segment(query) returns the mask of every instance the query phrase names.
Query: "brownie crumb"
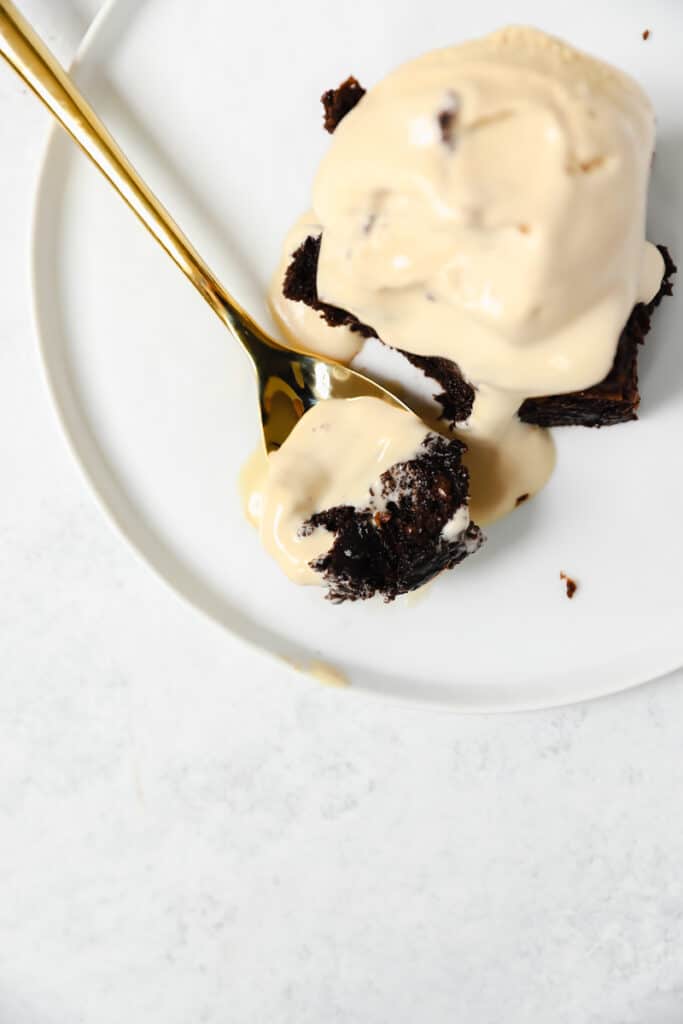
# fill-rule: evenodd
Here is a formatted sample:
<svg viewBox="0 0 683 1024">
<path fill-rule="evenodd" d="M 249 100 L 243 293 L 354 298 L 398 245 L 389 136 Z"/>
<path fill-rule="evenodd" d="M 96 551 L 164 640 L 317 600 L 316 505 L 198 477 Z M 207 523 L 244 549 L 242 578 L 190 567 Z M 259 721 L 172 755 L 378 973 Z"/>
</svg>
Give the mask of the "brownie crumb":
<svg viewBox="0 0 683 1024">
<path fill-rule="evenodd" d="M 451 149 L 455 149 L 455 140 L 454 127 L 458 113 L 453 109 L 444 109 L 438 113 L 438 120 L 442 141 Z"/>
<path fill-rule="evenodd" d="M 444 105 L 437 116 L 442 142 L 451 150 L 455 149 L 456 142 L 455 127 L 460 104 L 458 95 L 452 90 L 447 90 Z"/>
<path fill-rule="evenodd" d="M 561 571 L 560 574 L 560 579 L 566 582 L 566 594 L 569 599 L 573 598 L 578 588 L 578 583 L 565 573 Z"/>
<path fill-rule="evenodd" d="M 342 119 L 354 108 L 364 95 L 366 91 L 353 76 L 349 76 L 339 87 L 325 91 L 321 98 L 324 110 L 324 127 L 329 133 L 333 133 Z"/>
<path fill-rule="evenodd" d="M 438 119 L 442 141 L 448 145 L 452 145 L 453 134 L 452 133 L 453 123 L 455 119 L 455 112 L 448 110 L 443 110 L 438 115 Z"/>
<path fill-rule="evenodd" d="M 405 350 L 397 349 L 410 363 L 441 386 L 442 390 L 433 395 L 434 400 L 442 407 L 440 417 L 452 427 L 467 420 L 471 414 L 475 397 L 475 390 L 461 373 L 456 363 L 443 357 L 418 355 Z"/>
<path fill-rule="evenodd" d="M 650 29 L 646 29 L 642 32 L 642 36 L 643 40 L 648 40 L 650 36 Z"/>
<path fill-rule="evenodd" d="M 525 493 L 518 496 L 515 503 L 515 507 L 519 507 L 531 498 L 529 493 Z"/>
</svg>

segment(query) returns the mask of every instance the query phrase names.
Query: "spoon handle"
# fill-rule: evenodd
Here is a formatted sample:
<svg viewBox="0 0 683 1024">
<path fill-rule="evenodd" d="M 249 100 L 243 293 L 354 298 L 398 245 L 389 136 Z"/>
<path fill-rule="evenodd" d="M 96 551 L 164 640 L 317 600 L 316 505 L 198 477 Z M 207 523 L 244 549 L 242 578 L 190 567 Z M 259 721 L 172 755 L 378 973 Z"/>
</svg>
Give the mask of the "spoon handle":
<svg viewBox="0 0 683 1024">
<path fill-rule="evenodd" d="M 148 230 L 175 262 L 237 339 L 252 355 L 260 343 L 275 345 L 223 287 L 164 207 L 144 182 L 92 108 L 42 40 L 10 0 L 0 0 L 0 54 L 28 85 L 116 190 Z"/>
</svg>

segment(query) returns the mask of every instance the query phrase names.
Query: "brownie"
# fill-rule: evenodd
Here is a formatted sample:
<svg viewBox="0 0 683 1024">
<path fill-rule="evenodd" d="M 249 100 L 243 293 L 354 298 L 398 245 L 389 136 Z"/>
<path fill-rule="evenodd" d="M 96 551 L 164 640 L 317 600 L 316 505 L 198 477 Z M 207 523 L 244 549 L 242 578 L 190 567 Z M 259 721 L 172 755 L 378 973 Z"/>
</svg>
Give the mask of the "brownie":
<svg viewBox="0 0 683 1024">
<path fill-rule="evenodd" d="M 665 272 L 659 291 L 649 304 L 638 303 L 634 308 L 620 336 L 613 366 L 603 381 L 589 388 L 562 395 L 554 395 L 527 399 L 520 408 L 519 415 L 524 422 L 545 427 L 577 425 L 592 427 L 607 426 L 636 419 L 640 400 L 638 385 L 638 346 L 643 343 L 650 329 L 652 313 L 664 296 L 672 295 L 672 278 L 677 269 L 666 246 L 659 245 L 665 264 Z M 464 378 L 456 364 L 442 357 L 422 356 L 399 350 L 414 365 L 439 384 L 442 390 L 433 396 L 442 408 L 441 417 L 451 425 L 465 420 L 470 416 L 475 394 L 474 388 Z M 291 295 L 285 287 L 285 297 L 299 299 L 320 310 L 332 326 L 343 323 L 367 337 L 377 335 L 371 327 L 361 324 L 351 313 L 318 301 L 315 280 L 320 243 L 319 237 L 310 247 L 308 267 L 295 255 L 290 268 L 296 287 L 290 282 Z M 355 78 L 349 78 L 335 90 L 328 90 L 322 97 L 325 113 L 325 127 L 332 133 L 342 118 L 356 105 L 365 92 Z M 454 115 L 449 109 L 440 115 L 440 124 L 445 141 Z M 309 302 L 304 292 L 315 298 Z"/>
<path fill-rule="evenodd" d="M 603 381 L 587 389 L 562 395 L 527 399 L 520 408 L 519 417 L 525 422 L 545 427 L 576 425 L 595 427 L 607 426 L 636 419 L 640 400 L 638 385 L 638 349 L 651 328 L 651 316 L 663 297 L 673 294 L 672 278 L 677 269 L 666 247 L 660 244 L 659 249 L 664 259 L 665 273 L 659 290 L 650 303 L 638 303 L 634 308 L 620 336 L 613 366 Z"/>
<path fill-rule="evenodd" d="M 339 506 L 316 513 L 303 526 L 304 535 L 321 526 L 335 535 L 330 549 L 310 565 L 322 575 L 328 587 L 327 598 L 336 603 L 382 595 L 387 602 L 422 586 L 442 571 L 452 568 L 480 547 L 485 539 L 479 527 L 471 523 L 461 535 L 452 540 L 443 534 L 444 527 L 467 501 L 469 476 L 461 460 L 466 447 L 461 443 L 430 432 L 414 459 L 394 465 L 382 474 L 380 494 L 371 493 L 367 507 Z"/>
<path fill-rule="evenodd" d="M 338 307 L 320 300 L 318 296 L 317 283 L 317 273 L 321 239 L 319 236 L 308 236 L 294 253 L 285 274 L 283 285 L 283 293 L 286 298 L 293 301 L 300 301 L 320 312 L 324 320 L 332 327 L 345 326 L 367 338 L 377 336 L 374 329 L 362 323 L 351 313 Z"/>
<path fill-rule="evenodd" d="M 317 289 L 317 271 L 321 240 L 319 236 L 308 236 L 294 253 L 285 274 L 283 289 L 284 296 L 293 301 L 301 301 L 320 312 L 324 320 L 331 326 L 346 326 L 365 337 L 378 337 L 373 328 L 363 323 L 351 313 L 319 299 Z M 413 365 L 440 384 L 443 390 L 434 396 L 442 408 L 442 418 L 452 423 L 465 420 L 470 415 L 474 399 L 475 391 L 460 373 L 455 362 L 439 357 L 423 356 L 397 349 Z"/>
<path fill-rule="evenodd" d="M 324 127 L 329 133 L 333 133 L 339 123 L 348 112 L 353 109 L 364 95 L 366 91 L 353 76 L 349 76 L 339 87 L 325 91 L 321 97 L 324 110 Z"/>
<path fill-rule="evenodd" d="M 650 330 L 652 314 L 663 298 L 672 294 L 672 278 L 677 269 L 666 247 L 659 245 L 659 250 L 664 258 L 665 272 L 659 290 L 649 304 L 636 304 L 620 336 L 613 365 L 603 381 L 587 389 L 566 394 L 526 399 L 518 413 L 523 422 L 544 427 L 572 426 L 601 427 L 636 419 L 640 398 L 638 387 L 638 349 Z M 441 386 L 442 391 L 433 396 L 442 408 L 442 418 L 451 425 L 466 420 L 470 415 L 476 391 L 465 379 L 455 363 L 441 357 L 416 356 L 407 352 L 402 352 L 406 358 Z"/>
<path fill-rule="evenodd" d="M 603 381 L 587 389 L 566 394 L 527 399 L 520 408 L 520 418 L 525 422 L 545 427 L 578 425 L 590 427 L 601 427 L 636 419 L 640 400 L 637 370 L 638 350 L 650 329 L 652 314 L 664 296 L 672 295 L 672 278 L 677 269 L 666 247 L 659 246 L 665 265 L 665 273 L 659 290 L 650 303 L 637 303 L 620 336 L 613 366 Z M 286 298 L 303 302 L 320 311 L 326 322 L 332 326 L 345 325 L 367 337 L 378 337 L 373 328 L 360 322 L 352 313 L 319 300 L 317 290 L 317 273 L 321 236 L 309 236 L 294 253 L 286 273 L 283 291 Z M 419 355 L 398 349 L 401 354 L 428 377 L 436 381 L 442 389 L 433 396 L 442 409 L 441 417 L 451 425 L 464 421 L 470 416 L 476 391 L 463 376 L 455 363 L 443 357 Z"/>
</svg>

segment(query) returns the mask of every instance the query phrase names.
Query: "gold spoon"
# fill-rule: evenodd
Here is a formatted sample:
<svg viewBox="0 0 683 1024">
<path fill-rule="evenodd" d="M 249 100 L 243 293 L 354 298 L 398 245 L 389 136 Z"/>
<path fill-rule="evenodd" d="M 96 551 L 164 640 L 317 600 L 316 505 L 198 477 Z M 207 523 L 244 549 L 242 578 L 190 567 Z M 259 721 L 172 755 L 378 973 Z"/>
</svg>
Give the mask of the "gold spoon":
<svg viewBox="0 0 683 1024">
<path fill-rule="evenodd" d="M 268 454 L 280 447 L 303 414 L 317 402 L 331 398 L 376 397 L 405 410 L 406 406 L 395 395 L 366 377 L 342 365 L 285 345 L 270 337 L 232 297 L 220 283 L 160 202 L 149 189 L 68 75 L 26 20 L 9 0 L 0 0 L 0 54 L 35 93 L 101 172 L 195 287 L 248 354 L 256 372 L 264 442 Z"/>
</svg>

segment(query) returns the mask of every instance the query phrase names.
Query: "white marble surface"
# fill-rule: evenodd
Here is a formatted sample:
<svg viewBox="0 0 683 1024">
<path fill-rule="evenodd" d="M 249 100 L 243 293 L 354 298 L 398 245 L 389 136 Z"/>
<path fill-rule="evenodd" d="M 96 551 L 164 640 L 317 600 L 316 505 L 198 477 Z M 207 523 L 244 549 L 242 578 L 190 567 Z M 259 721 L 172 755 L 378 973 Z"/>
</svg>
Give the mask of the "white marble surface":
<svg viewBox="0 0 683 1024">
<path fill-rule="evenodd" d="M 0 1024 L 255 1024 L 347 1024 L 451 1024 L 679 1024 L 683 1019 L 683 690 L 681 674 L 606 701 L 534 715 L 469 718 L 371 701 L 275 670 L 179 602 L 108 528 L 65 447 L 41 377 L 29 312 L 28 231 L 37 167 L 49 122 L 32 98 L 0 66 L 0 473 L 4 481 L 0 523 Z M 99 4 L 97 0 L 23 0 L 21 6 L 66 60 Z"/>
</svg>

